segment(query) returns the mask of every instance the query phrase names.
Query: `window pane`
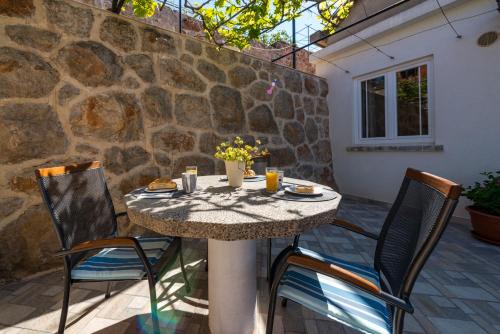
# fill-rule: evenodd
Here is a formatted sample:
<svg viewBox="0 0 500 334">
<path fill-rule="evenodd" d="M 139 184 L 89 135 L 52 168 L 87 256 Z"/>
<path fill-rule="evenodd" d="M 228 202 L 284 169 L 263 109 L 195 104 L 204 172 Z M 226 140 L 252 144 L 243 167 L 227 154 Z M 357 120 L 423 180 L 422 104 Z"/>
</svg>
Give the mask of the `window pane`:
<svg viewBox="0 0 500 334">
<path fill-rule="evenodd" d="M 398 136 L 411 136 L 428 135 L 428 100 L 427 77 L 427 65 L 421 65 L 421 66 L 397 72 L 396 76 L 397 82 L 397 114 Z"/>
<path fill-rule="evenodd" d="M 385 80 L 384 76 L 379 77 L 361 82 L 361 112 L 362 138 L 385 137 Z"/>
</svg>

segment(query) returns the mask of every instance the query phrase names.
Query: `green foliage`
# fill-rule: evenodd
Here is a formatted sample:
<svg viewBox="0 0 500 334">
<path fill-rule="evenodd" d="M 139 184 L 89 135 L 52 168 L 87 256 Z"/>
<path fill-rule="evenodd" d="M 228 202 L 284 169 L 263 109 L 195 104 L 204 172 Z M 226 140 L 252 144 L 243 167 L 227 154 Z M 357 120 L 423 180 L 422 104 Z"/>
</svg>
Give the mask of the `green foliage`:
<svg viewBox="0 0 500 334">
<path fill-rule="evenodd" d="M 190 6 L 194 11 L 196 16 L 202 20 L 207 37 L 213 41 L 220 45 L 225 44 L 235 46 L 241 49 L 248 47 L 251 40 L 257 40 L 261 34 L 272 29 L 278 24 L 296 17 L 303 0 L 251 0 L 247 1 L 241 0 L 216 0 L 211 7 L 206 6 L 208 2 L 203 5 L 196 7 Z"/>
<path fill-rule="evenodd" d="M 473 201 L 475 206 L 483 210 L 487 213 L 495 215 L 500 216 L 500 170 L 495 173 L 489 172 L 484 172 L 480 174 L 483 175 L 487 178 L 482 183 L 476 182 L 473 186 L 469 186 L 463 193 L 462 195 Z"/>
<path fill-rule="evenodd" d="M 185 0 L 185 6 L 191 9 L 202 22 L 207 36 L 210 40 L 221 46 L 225 44 L 234 46 L 243 49 L 250 45 L 250 41 L 259 39 L 260 36 L 285 21 L 289 21 L 299 16 L 302 3 L 310 1 L 298 0 L 217 0 L 209 7 L 210 1 L 192 6 Z M 325 26 L 325 31 L 332 32 L 341 20 L 347 16 L 354 1 L 344 0 L 328 0 L 318 4 L 321 20 Z"/>
<path fill-rule="evenodd" d="M 292 38 L 286 31 L 282 30 L 271 34 L 265 33 L 259 36 L 259 41 L 268 46 L 272 46 L 276 43 L 280 42 L 284 42 L 290 44 L 292 43 Z"/>
<path fill-rule="evenodd" d="M 249 46 L 251 40 L 259 40 L 261 35 L 264 43 L 268 45 L 285 38 L 285 41 L 290 41 L 290 36 L 283 31 L 268 35 L 263 35 L 281 23 L 298 17 L 303 3 L 312 2 L 307 0 L 219 0 L 211 1 L 207 0 L 201 4 L 196 3 L 192 6 L 189 1 L 185 0 L 184 6 L 191 9 L 196 17 L 202 21 L 207 37 L 220 46 L 229 45 L 243 49 Z M 354 0 L 327 0 L 318 4 L 319 18 L 322 22 L 326 32 L 333 32 L 338 24 L 347 17 Z M 131 5 L 135 15 L 139 17 L 148 17 L 153 16 L 158 6 L 157 0 L 113 0 L 113 11 L 118 12 L 124 9 L 126 5 Z"/>
<path fill-rule="evenodd" d="M 252 146 L 245 143 L 241 138 L 237 136 L 233 141 L 233 143 L 229 142 L 224 142 L 216 147 L 216 152 L 214 155 L 215 158 L 220 159 L 226 161 L 236 161 L 245 162 L 247 167 L 250 167 L 253 163 L 253 158 L 257 156 L 263 156 L 268 154 L 266 149 L 259 149 L 260 141 L 256 139 L 256 146 Z"/>
<path fill-rule="evenodd" d="M 324 31 L 327 33 L 333 33 L 340 22 L 348 16 L 351 8 L 354 4 L 354 0 L 326 0 L 328 1 L 321 2 L 318 7 L 319 18 L 324 26 Z"/>
<path fill-rule="evenodd" d="M 132 7 L 135 16 L 140 17 L 148 17 L 153 16 L 155 12 L 157 7 L 158 7 L 158 3 L 154 0 L 125 0 L 122 5 L 121 10 L 125 10 L 125 5 L 130 4 Z"/>
</svg>

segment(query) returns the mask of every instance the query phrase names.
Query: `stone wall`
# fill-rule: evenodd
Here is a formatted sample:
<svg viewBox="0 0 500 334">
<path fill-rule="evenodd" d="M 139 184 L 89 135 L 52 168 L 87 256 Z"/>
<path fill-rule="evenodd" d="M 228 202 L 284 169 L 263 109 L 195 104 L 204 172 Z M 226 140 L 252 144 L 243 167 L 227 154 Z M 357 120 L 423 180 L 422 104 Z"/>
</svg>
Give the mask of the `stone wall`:
<svg viewBox="0 0 500 334">
<path fill-rule="evenodd" d="M 334 185 L 328 129 L 327 85 L 325 80 L 226 49 L 219 51 L 211 45 L 185 36 L 166 31 L 69 0 L 5 0 L 0 3 L 0 243 L 0 277 L 17 277 L 62 264 L 50 255 L 58 246 L 46 210 L 43 206 L 34 177 L 34 168 L 94 160 L 102 161 L 117 210 L 123 210 L 122 195 L 162 175 L 178 175 L 185 165 L 197 164 L 201 174 L 224 173 L 223 164 L 212 157 L 215 145 L 226 138 L 242 135 L 249 140 L 260 138 L 270 149 L 274 165 L 283 166 L 287 174 Z M 272 79 L 279 79 L 272 97 L 266 91 Z M 130 226 L 124 221 L 122 233 L 130 232 Z"/>
<path fill-rule="evenodd" d="M 178 11 L 172 9 L 166 5 L 161 11 L 157 10 L 153 16 L 146 18 L 137 18 L 129 6 L 120 14 L 157 27 L 168 30 L 177 32 L 179 28 L 178 23 Z M 292 45 L 285 43 L 277 43 L 277 45 L 267 46 L 257 41 L 253 41 L 249 47 L 242 51 L 249 55 L 265 60 L 270 61 L 280 56 L 289 53 L 292 49 Z M 201 39 L 205 39 L 205 34 L 203 30 L 203 26 L 201 22 L 191 16 L 182 14 L 182 33 Z M 314 74 L 316 69 L 314 64 L 309 61 L 310 54 L 307 50 L 303 49 L 296 53 L 296 68 L 301 71 Z M 75 0 L 98 8 L 105 9 L 111 8 L 111 0 Z M 291 55 L 275 62 L 288 67 L 292 67 L 292 57 Z"/>
</svg>

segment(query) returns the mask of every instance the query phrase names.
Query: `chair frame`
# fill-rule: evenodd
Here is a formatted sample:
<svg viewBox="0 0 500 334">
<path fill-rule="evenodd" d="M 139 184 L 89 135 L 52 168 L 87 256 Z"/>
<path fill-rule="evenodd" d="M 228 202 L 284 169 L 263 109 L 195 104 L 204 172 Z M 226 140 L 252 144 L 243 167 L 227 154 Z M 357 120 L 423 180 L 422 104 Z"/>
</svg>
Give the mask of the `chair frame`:
<svg viewBox="0 0 500 334">
<path fill-rule="evenodd" d="M 410 300 L 410 296 L 415 282 L 424 265 L 440 239 L 446 227 L 457 204 L 462 191 L 461 186 L 448 180 L 431 174 L 408 168 L 405 175 L 405 179 L 414 180 L 435 189 L 445 196 L 445 201 L 434 226 L 429 236 L 415 256 L 404 278 L 401 290 L 398 295 L 393 295 L 360 276 L 341 267 L 301 253 L 298 248 L 299 234 L 295 238 L 293 244 L 285 248 L 276 258 L 271 268 L 269 281 L 270 297 L 266 330 L 266 334 L 272 334 L 278 289 L 282 278 L 290 265 L 296 266 L 314 271 L 334 278 L 363 291 L 384 301 L 394 309 L 392 327 L 393 333 L 401 334 L 403 331 L 405 314 L 415 312 Z M 336 219 L 330 224 L 346 229 L 350 231 L 381 242 L 378 235 L 369 232 L 359 226 L 340 219 Z M 287 299 L 283 299 L 282 305 L 286 306 Z"/>
<path fill-rule="evenodd" d="M 72 266 L 71 255 L 82 254 L 107 248 L 123 248 L 134 249 L 145 268 L 146 274 L 141 280 L 148 280 L 154 333 L 160 333 L 159 328 L 156 291 L 155 286 L 168 269 L 175 261 L 178 256 L 182 273 L 185 283 L 186 292 L 190 293 L 190 287 L 185 268 L 182 253 L 182 239 L 178 237 L 174 238 L 162 256 L 156 264 L 152 266 L 138 240 L 132 237 L 118 237 L 88 241 L 77 244 L 70 249 L 64 249 L 63 237 L 57 227 L 57 224 L 50 209 L 49 199 L 41 184 L 41 178 L 81 172 L 91 169 L 97 169 L 102 167 L 99 161 L 94 162 L 74 165 L 36 169 L 35 174 L 39 183 L 42 197 L 49 211 L 57 237 L 62 249 L 53 255 L 59 257 L 63 257 L 64 263 L 64 292 L 63 301 L 58 332 L 60 334 L 64 333 L 67 317 L 71 287 L 72 283 L 97 282 L 108 282 L 105 297 L 107 300 L 111 295 L 111 285 L 113 282 L 126 281 L 136 281 L 132 279 L 102 280 L 73 279 L 71 276 Z M 127 216 L 126 212 L 114 213 L 115 218 Z M 106 185 L 106 192 L 109 193 Z"/>
</svg>

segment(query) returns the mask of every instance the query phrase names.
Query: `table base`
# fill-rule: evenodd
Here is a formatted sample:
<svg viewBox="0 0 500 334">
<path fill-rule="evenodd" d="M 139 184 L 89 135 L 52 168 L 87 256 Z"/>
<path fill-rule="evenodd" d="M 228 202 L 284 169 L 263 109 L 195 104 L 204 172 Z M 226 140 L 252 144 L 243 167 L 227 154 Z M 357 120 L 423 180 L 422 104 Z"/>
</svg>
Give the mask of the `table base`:
<svg viewBox="0 0 500 334">
<path fill-rule="evenodd" d="M 253 334 L 255 323 L 256 289 L 256 240 L 223 241 L 208 239 L 208 253 L 209 269 L 208 276 L 209 292 L 209 326 L 212 333 L 217 334 Z"/>
</svg>

